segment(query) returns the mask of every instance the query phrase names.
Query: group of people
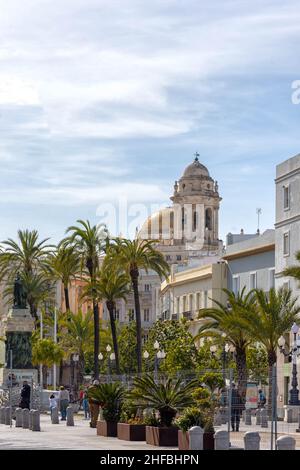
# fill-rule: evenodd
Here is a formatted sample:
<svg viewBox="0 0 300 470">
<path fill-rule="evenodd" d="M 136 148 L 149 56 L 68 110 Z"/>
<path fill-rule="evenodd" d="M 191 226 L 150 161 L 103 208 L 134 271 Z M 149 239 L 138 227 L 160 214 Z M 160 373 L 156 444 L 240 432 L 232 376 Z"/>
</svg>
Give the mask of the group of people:
<svg viewBox="0 0 300 470">
<path fill-rule="evenodd" d="M 66 420 L 67 412 L 67 407 L 69 406 L 70 400 L 70 394 L 68 390 L 63 386 L 61 386 L 59 390 L 58 396 L 54 396 L 56 395 L 54 393 L 50 395 L 49 400 L 49 402 L 50 414 L 52 418 L 53 410 L 55 408 L 59 408 L 61 416 L 61 420 L 64 421 Z"/>
<path fill-rule="evenodd" d="M 233 382 L 231 392 L 231 423 L 232 431 L 238 432 L 240 424 L 240 419 L 242 412 L 245 408 L 245 404 L 239 392 L 234 383 Z M 260 388 L 258 391 L 258 408 L 263 408 L 266 403 L 266 399 L 265 395 Z"/>
</svg>

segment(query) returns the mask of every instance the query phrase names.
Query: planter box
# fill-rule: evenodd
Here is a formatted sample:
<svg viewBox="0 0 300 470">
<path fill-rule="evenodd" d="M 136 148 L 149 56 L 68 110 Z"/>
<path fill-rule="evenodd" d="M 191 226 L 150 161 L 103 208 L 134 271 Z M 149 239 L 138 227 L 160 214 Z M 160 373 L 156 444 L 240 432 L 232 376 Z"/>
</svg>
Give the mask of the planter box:
<svg viewBox="0 0 300 470">
<path fill-rule="evenodd" d="M 110 422 L 102 421 L 98 421 L 97 424 L 97 435 L 101 436 L 110 437 L 117 437 L 117 422 Z"/>
<path fill-rule="evenodd" d="M 179 429 L 178 434 L 178 446 L 179 450 L 189 450 L 189 432 L 185 433 Z M 203 436 L 203 450 L 214 450 L 214 434 L 212 433 L 204 433 Z"/>
<path fill-rule="evenodd" d="M 146 443 L 153 446 L 158 446 L 165 447 L 169 446 L 176 447 L 178 446 L 178 428 L 174 427 L 166 428 L 168 427 L 162 427 L 146 426 Z"/>
<path fill-rule="evenodd" d="M 203 436 L 203 449 L 206 450 L 214 450 L 214 433 L 205 432 Z"/>
<path fill-rule="evenodd" d="M 117 435 L 118 439 L 122 440 L 131 441 L 145 441 L 146 439 L 146 426 L 143 424 L 136 424 L 118 423 L 117 428 Z"/>
<path fill-rule="evenodd" d="M 179 450 L 189 450 L 189 434 L 188 432 L 184 432 L 180 430 L 178 432 L 178 446 Z"/>
</svg>

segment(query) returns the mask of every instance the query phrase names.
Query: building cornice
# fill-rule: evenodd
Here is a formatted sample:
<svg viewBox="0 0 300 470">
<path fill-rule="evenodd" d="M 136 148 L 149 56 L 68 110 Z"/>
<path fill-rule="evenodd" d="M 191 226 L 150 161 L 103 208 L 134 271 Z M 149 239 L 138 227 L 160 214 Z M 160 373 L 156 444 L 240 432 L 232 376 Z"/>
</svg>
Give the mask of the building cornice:
<svg viewBox="0 0 300 470">
<path fill-rule="evenodd" d="M 283 175 L 276 178 L 275 179 L 275 183 L 277 184 L 287 179 L 288 178 L 297 174 L 300 174 L 300 168 L 297 168 L 290 171 L 291 172 L 286 173 Z"/>
<path fill-rule="evenodd" d="M 250 248 L 236 252 L 234 252 L 231 254 L 225 254 L 222 258 L 222 259 L 227 260 L 231 260 L 253 255 L 271 251 L 275 250 L 275 241 L 274 243 L 270 243 L 259 247 L 254 248 Z"/>
<path fill-rule="evenodd" d="M 279 228 L 291 223 L 293 223 L 299 221 L 300 221 L 300 214 L 297 215 L 292 217 L 290 217 L 288 218 L 279 222 L 275 223 L 275 228 Z"/>
</svg>

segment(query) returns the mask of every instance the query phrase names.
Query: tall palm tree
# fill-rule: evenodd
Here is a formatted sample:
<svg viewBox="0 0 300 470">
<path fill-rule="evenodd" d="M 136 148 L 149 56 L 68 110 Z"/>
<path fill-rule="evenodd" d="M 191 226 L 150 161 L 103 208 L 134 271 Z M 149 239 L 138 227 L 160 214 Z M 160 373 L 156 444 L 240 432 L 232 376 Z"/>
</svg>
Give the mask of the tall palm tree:
<svg viewBox="0 0 300 470">
<path fill-rule="evenodd" d="M 44 388 L 47 388 L 47 369 L 51 367 L 55 364 L 59 364 L 63 356 L 63 351 L 59 345 L 55 343 L 52 339 L 48 338 L 38 339 L 33 343 L 32 352 L 32 363 L 35 365 L 42 364 L 43 372 L 43 378 L 44 382 L 43 384 Z"/>
<path fill-rule="evenodd" d="M 70 282 L 74 279 L 76 279 L 76 275 L 80 272 L 80 259 L 76 250 L 74 246 L 69 246 L 64 244 L 60 244 L 54 252 L 50 254 L 47 260 L 49 271 L 53 277 L 61 281 L 63 286 L 64 292 L 66 311 L 70 310 L 69 293 L 69 288 Z"/>
<path fill-rule="evenodd" d="M 94 325 L 94 375 L 96 379 L 99 377 L 99 331 L 100 327 L 99 314 L 99 307 L 96 294 L 96 287 L 97 273 L 99 270 L 100 257 L 105 247 L 104 239 L 107 241 L 108 236 L 107 231 L 104 225 L 97 225 L 91 226 L 90 221 L 77 220 L 78 225 L 68 227 L 66 233 L 70 235 L 61 243 L 65 246 L 72 246 L 78 253 L 80 260 L 82 273 L 87 276 L 92 287 L 93 292 L 92 301 L 93 305 Z"/>
<path fill-rule="evenodd" d="M 141 316 L 139 293 L 139 279 L 140 271 L 145 269 L 146 273 L 150 270 L 155 271 L 161 279 L 169 274 L 169 266 L 162 254 L 155 247 L 157 242 L 153 240 L 146 240 L 136 239 L 132 241 L 127 239 L 119 239 L 115 239 L 115 244 L 112 244 L 109 251 L 109 256 L 112 262 L 117 264 L 129 276 L 131 280 L 134 297 L 136 321 L 137 351 L 137 356 L 138 372 L 142 373 L 142 339 Z"/>
<path fill-rule="evenodd" d="M 238 384 L 241 394 L 245 397 L 247 377 L 246 356 L 247 347 L 251 343 L 252 339 L 248 331 L 240 327 L 238 322 L 248 311 L 252 309 L 255 302 L 253 291 L 246 293 L 244 287 L 241 292 L 236 294 L 226 289 L 223 289 L 227 296 L 227 304 L 225 305 L 215 300 L 212 300 L 216 307 L 201 309 L 197 318 L 205 320 L 203 324 L 196 335 L 195 340 L 205 337 L 214 338 L 219 341 L 224 341 L 222 334 L 226 333 L 226 341 L 235 348 L 235 356 L 238 378 Z"/>
<path fill-rule="evenodd" d="M 62 347 L 68 355 L 71 353 L 76 353 L 79 355 L 78 370 L 78 375 L 79 383 L 83 383 L 83 378 L 85 366 L 85 354 L 91 350 L 91 346 L 93 342 L 94 333 L 93 324 L 93 313 L 89 310 L 85 316 L 80 309 L 77 314 L 70 313 L 64 323 L 60 343 Z"/>
<path fill-rule="evenodd" d="M 115 318 L 116 304 L 116 300 L 121 299 L 125 300 L 130 292 L 129 284 L 130 282 L 128 275 L 123 272 L 117 266 L 109 266 L 106 260 L 103 264 L 96 285 L 96 289 L 99 300 L 105 300 L 107 308 L 109 313 L 111 330 L 116 363 L 116 371 L 118 375 L 120 373 L 119 354 L 116 326 Z"/>
<path fill-rule="evenodd" d="M 35 318 L 37 314 L 38 302 L 41 292 L 41 284 L 46 283 L 46 277 L 42 278 L 42 274 L 46 266 L 46 260 L 52 247 L 46 243 L 50 239 L 39 240 L 39 236 L 36 230 L 31 231 L 27 230 L 18 230 L 18 238 L 16 241 L 10 238 L 2 242 L 2 248 L 0 252 L 0 280 L 5 282 L 9 286 L 12 284 L 18 272 L 23 281 L 27 283 L 27 288 L 31 287 L 28 292 L 26 291 L 31 313 Z M 39 287 L 36 289 L 32 288 L 34 284 Z"/>
<path fill-rule="evenodd" d="M 256 304 L 238 320 L 238 325 L 247 331 L 255 341 L 263 345 L 267 353 L 269 373 L 269 388 L 268 390 L 269 398 L 268 402 L 269 410 L 271 410 L 272 398 L 272 369 L 277 360 L 277 355 L 278 341 L 280 337 L 289 331 L 294 322 L 299 322 L 300 306 L 297 305 L 297 298 L 292 298 L 292 291 L 289 289 L 281 288 L 277 291 L 273 288 L 267 294 L 262 290 L 255 290 L 255 296 Z"/>
</svg>

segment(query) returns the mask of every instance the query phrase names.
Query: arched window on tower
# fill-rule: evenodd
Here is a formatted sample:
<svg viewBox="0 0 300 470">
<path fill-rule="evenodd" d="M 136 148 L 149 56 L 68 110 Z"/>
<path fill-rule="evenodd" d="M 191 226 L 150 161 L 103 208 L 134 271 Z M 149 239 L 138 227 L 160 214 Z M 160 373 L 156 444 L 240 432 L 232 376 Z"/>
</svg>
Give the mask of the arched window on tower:
<svg viewBox="0 0 300 470">
<path fill-rule="evenodd" d="M 205 228 L 207 228 L 207 230 L 212 230 L 212 210 L 209 208 L 205 210 Z"/>
<path fill-rule="evenodd" d="M 181 212 L 182 227 L 182 231 L 184 231 L 185 221 L 185 211 L 183 206 Z"/>
<path fill-rule="evenodd" d="M 193 231 L 195 232 L 197 228 L 197 222 L 198 218 L 197 216 L 197 212 L 195 209 L 193 212 Z"/>
</svg>

